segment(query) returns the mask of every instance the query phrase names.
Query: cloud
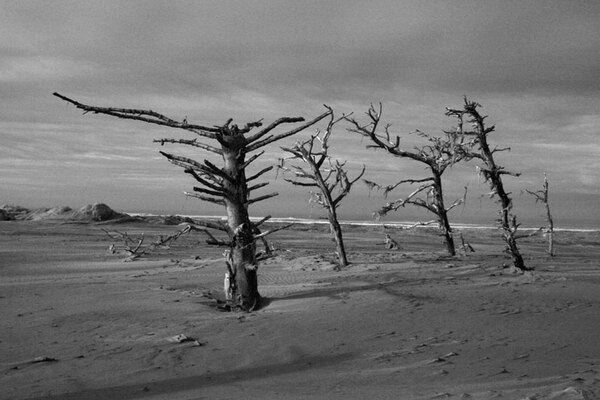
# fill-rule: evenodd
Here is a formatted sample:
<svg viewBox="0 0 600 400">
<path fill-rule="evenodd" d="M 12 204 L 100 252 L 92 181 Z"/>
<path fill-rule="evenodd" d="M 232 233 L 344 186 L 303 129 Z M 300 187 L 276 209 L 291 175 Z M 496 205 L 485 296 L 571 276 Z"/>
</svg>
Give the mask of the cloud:
<svg viewBox="0 0 600 400">
<path fill-rule="evenodd" d="M 0 67 L 0 82 L 9 82 L 14 84 L 31 83 L 50 80 L 59 80 L 79 78 L 93 74 L 95 70 L 93 66 L 87 63 L 79 63 L 71 60 L 54 57 L 46 57 L 42 56 L 38 57 L 24 56 L 19 57 L 8 57 L 2 60 Z"/>
<path fill-rule="evenodd" d="M 76 155 L 73 158 L 78 161 L 94 160 L 103 161 L 141 161 L 145 159 L 145 158 L 139 156 L 119 155 L 112 153 L 85 152 L 85 153 Z"/>
</svg>

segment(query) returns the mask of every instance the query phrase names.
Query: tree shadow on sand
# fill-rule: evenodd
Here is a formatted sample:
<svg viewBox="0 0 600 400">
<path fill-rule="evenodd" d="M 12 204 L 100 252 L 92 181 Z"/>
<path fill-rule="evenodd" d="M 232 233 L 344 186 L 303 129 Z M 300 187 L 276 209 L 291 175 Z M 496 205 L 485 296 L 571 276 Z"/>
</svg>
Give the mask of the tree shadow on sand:
<svg viewBox="0 0 600 400">
<path fill-rule="evenodd" d="M 264 365 L 259 365 L 215 373 L 209 373 L 179 378 L 166 379 L 161 381 L 156 381 L 96 389 L 34 398 L 40 400 L 58 400 L 85 399 L 89 400 L 112 399 L 133 399 L 151 396 L 173 396 L 179 392 L 198 391 L 208 387 L 232 384 L 242 381 L 278 376 L 301 371 L 327 367 L 352 359 L 355 355 L 351 353 L 310 356 L 302 356 L 290 362 Z"/>
</svg>

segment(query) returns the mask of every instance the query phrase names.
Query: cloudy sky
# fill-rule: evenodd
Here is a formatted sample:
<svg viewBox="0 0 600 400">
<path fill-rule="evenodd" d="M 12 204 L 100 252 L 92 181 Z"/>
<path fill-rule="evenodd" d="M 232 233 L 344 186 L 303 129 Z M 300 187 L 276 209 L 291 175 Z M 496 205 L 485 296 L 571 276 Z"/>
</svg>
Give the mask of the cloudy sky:
<svg viewBox="0 0 600 400">
<path fill-rule="evenodd" d="M 209 214 L 221 211 L 182 195 L 194 185 L 188 176 L 162 158 L 152 138 L 181 137 L 183 133 L 98 115 L 84 115 L 72 106 L 51 95 L 55 91 L 92 105 L 151 109 L 194 124 L 217 125 L 232 117 L 240 124 L 262 118 L 267 121 L 283 116 L 313 117 L 323 112 L 323 103 L 361 119 L 371 103 L 383 102 L 385 119 L 409 148 L 419 143 L 409 133 L 417 129 L 435 134 L 454 125 L 444 114 L 446 106 L 460 107 L 463 94 L 479 102 L 497 129 L 490 140 L 501 147 L 511 146 L 511 153 L 499 153 L 497 162 L 523 174 L 519 179 L 507 178 L 506 184 L 515 196 L 516 212 L 527 222 L 543 213 L 522 190 L 540 188 L 545 171 L 551 184 L 551 199 L 557 221 L 565 225 L 576 223 L 600 226 L 600 1 L 398 1 L 251 1 L 18 1 L 0 1 L 0 202 L 33 207 L 63 205 L 74 207 L 101 201 L 118 210 L 194 214 Z M 334 133 L 333 156 L 347 160 L 352 172 L 367 164 L 367 178 L 386 184 L 423 175 L 423 167 L 371 150 L 341 126 Z M 455 168 L 447 173 L 447 197 L 451 200 L 469 186 L 467 206 L 455 213 L 458 219 L 485 213 L 493 203 L 483 196 L 489 189 L 477 177 L 474 163 Z M 271 188 L 282 195 L 255 208 L 253 214 L 308 217 L 322 214 L 308 204 L 306 191 L 288 187 L 273 172 Z M 342 207 L 345 218 L 365 218 L 385 200 L 360 185 Z M 256 168 L 275 162 L 282 152 L 272 144 Z M 411 187 L 397 189 L 392 196 L 403 197 Z M 189 151 L 175 146 L 166 149 L 177 154 Z M 412 219 L 408 209 L 398 219 Z M 281 145 L 294 144 L 290 138 Z"/>
</svg>

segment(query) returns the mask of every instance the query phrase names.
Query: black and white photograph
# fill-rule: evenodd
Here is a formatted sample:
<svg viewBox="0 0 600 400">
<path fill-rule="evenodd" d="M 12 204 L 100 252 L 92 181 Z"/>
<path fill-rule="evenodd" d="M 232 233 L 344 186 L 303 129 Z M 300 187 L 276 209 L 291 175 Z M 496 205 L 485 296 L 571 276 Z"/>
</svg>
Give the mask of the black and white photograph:
<svg viewBox="0 0 600 400">
<path fill-rule="evenodd" d="M 415 399 L 600 400 L 600 1 L 555 0 L 0 0 L 0 400 Z"/>
</svg>

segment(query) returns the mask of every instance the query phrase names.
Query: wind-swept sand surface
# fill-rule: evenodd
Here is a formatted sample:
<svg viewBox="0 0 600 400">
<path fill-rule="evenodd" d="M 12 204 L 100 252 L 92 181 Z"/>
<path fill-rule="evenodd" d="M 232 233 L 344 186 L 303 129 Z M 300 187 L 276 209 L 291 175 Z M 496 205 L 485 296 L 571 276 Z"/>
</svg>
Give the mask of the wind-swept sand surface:
<svg viewBox="0 0 600 400">
<path fill-rule="evenodd" d="M 521 241 L 527 264 L 536 268 L 533 273 L 514 274 L 495 230 L 464 230 L 465 237 L 477 251 L 456 259 L 444 256 L 441 238 L 424 229 L 387 231 L 401 244 L 399 250 L 386 250 L 381 227 L 346 226 L 345 234 L 352 266 L 337 272 L 333 267 L 332 244 L 325 226 L 296 226 L 269 237 L 279 249 L 278 255 L 259 267 L 259 288 L 266 305 L 255 313 L 220 312 L 216 305 L 222 294 L 224 269 L 221 249 L 205 245 L 201 232 L 183 236 L 170 247 L 133 262 L 123 262 L 124 255 L 107 252 L 111 240 L 102 229 L 138 234 L 144 232 L 147 238 L 174 232 L 179 227 L 137 222 L 121 224 L 67 224 L 55 221 L 0 221 L 0 399 L 415 399 L 600 399 L 600 233 L 558 232 L 556 258 L 547 257 L 542 237 L 532 237 Z"/>
</svg>

